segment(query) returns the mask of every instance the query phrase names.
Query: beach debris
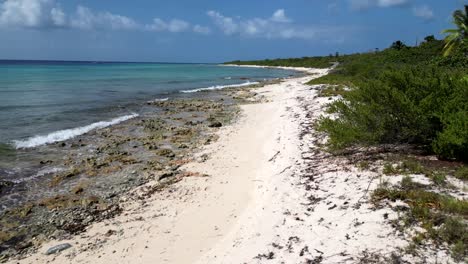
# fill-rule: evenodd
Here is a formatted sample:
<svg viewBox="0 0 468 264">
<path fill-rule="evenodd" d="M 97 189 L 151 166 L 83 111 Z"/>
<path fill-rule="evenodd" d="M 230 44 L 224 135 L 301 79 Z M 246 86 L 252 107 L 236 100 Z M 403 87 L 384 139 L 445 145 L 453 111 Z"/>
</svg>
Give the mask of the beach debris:
<svg viewBox="0 0 468 264">
<path fill-rule="evenodd" d="M 208 126 L 208 127 L 215 128 L 222 127 L 222 123 L 218 121 L 215 121 L 211 122 Z"/>
<path fill-rule="evenodd" d="M 269 162 L 273 162 L 280 153 L 280 151 L 278 151 L 272 156 L 273 157 L 268 160 Z"/>
<path fill-rule="evenodd" d="M 254 258 L 257 259 L 264 259 L 271 260 L 275 258 L 275 254 L 274 252 L 270 252 L 266 254 L 265 253 L 261 254 L 259 254 Z"/>
<path fill-rule="evenodd" d="M 58 253 L 72 247 L 72 245 L 68 243 L 64 243 L 52 247 L 48 249 L 45 253 L 45 255 L 49 255 Z"/>
<path fill-rule="evenodd" d="M 5 189 L 14 185 L 14 183 L 9 181 L 0 180 L 0 192 L 4 189 Z"/>
<path fill-rule="evenodd" d="M 175 153 L 170 149 L 161 149 L 156 152 L 156 153 L 161 156 L 171 158 L 175 157 Z"/>
</svg>

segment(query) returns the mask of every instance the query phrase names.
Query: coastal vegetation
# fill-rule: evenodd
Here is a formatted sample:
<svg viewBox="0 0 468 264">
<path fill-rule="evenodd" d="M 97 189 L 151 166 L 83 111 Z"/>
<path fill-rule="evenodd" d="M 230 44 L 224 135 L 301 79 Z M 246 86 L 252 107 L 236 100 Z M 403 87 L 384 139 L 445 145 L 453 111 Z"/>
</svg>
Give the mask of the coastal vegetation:
<svg viewBox="0 0 468 264">
<path fill-rule="evenodd" d="M 229 62 L 237 64 L 251 64 L 273 66 L 329 67 L 338 62 L 329 74 L 312 80 L 308 83 L 319 91 L 319 96 L 334 98 L 327 108 L 327 114 L 316 123 L 316 129 L 328 136 L 327 144 L 328 150 L 335 154 L 354 153 L 368 149 L 383 149 L 384 155 L 376 155 L 371 152 L 360 154 L 367 158 L 356 163 L 359 170 L 369 170 L 378 164 L 381 179 L 392 177 L 402 177 L 395 185 L 383 180 L 370 196 L 375 207 L 388 206 L 390 202 L 402 201 L 408 206 L 392 208 L 401 216 L 391 224 L 401 231 L 407 231 L 413 240 L 406 253 L 417 254 L 418 248 L 432 244 L 438 249 L 447 245 L 449 253 L 457 261 L 466 261 L 468 254 L 468 202 L 452 194 L 465 191 L 468 174 L 468 77 L 468 5 L 464 9 L 453 12 L 454 28 L 443 31 L 446 35 L 445 39 L 439 40 L 432 35 L 428 36 L 416 46 L 410 46 L 399 40 L 392 43 L 387 49 L 349 55 L 245 62 Z M 435 154 L 439 159 L 432 159 Z"/>
<path fill-rule="evenodd" d="M 326 57 L 317 56 L 315 57 L 304 57 L 300 58 L 276 59 L 257 60 L 247 61 L 242 61 L 238 60 L 224 63 L 224 64 L 237 65 L 249 65 L 270 66 L 275 67 L 279 66 L 288 67 L 303 67 L 322 68 L 326 68 L 330 67 L 330 62 L 336 60 L 334 56 Z"/>
<path fill-rule="evenodd" d="M 468 159 L 468 60 L 464 49 L 460 48 L 447 57 L 443 57 L 444 41 L 432 40 L 413 47 L 394 48 L 395 45 L 379 53 L 354 55 L 345 56 L 336 70 L 327 76 L 311 81 L 310 84 L 328 83 L 345 85 L 351 88 L 348 92 L 342 94 L 342 98 L 331 104 L 328 111 L 339 118 L 323 117 L 319 125 L 320 129 L 330 135 L 330 148 L 337 149 L 358 145 L 395 144 L 413 144 L 444 159 L 455 159 L 464 160 Z"/>
<path fill-rule="evenodd" d="M 293 59 L 280 59 L 260 61 L 228 62 L 235 64 L 251 64 L 273 66 L 330 67 L 335 61 L 340 64 L 329 74 L 311 81 L 310 85 L 320 84 L 335 85 L 334 87 L 327 87 L 324 95 L 341 95 L 340 99 L 332 103 L 327 111 L 335 117 L 323 117 L 318 124 L 320 130 L 329 134 L 329 147 L 334 150 L 357 146 L 369 146 L 383 144 L 410 144 L 423 149 L 429 153 L 434 153 L 443 159 L 467 161 L 468 157 L 468 59 L 467 52 L 468 48 L 466 24 L 467 19 L 465 6 L 465 12 L 458 10 L 454 12 L 454 23 L 458 29 L 443 31 L 451 34 L 444 40 L 437 40 L 433 35 L 427 36 L 423 42 L 416 46 L 409 46 L 399 40 L 394 42 L 386 50 L 338 56 L 308 57 Z"/>
</svg>

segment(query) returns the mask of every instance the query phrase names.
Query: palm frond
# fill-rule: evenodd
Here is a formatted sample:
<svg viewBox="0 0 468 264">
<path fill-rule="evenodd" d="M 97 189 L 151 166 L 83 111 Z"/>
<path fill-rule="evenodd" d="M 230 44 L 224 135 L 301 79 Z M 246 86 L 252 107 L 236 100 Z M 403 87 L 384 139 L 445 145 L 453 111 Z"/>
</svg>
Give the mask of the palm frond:
<svg viewBox="0 0 468 264">
<path fill-rule="evenodd" d="M 451 43 L 447 43 L 444 47 L 444 49 L 443 56 L 446 57 L 450 55 L 454 49 L 458 47 L 458 42 L 449 42 Z"/>
<path fill-rule="evenodd" d="M 466 23 L 466 15 L 460 10 L 456 10 L 453 14 L 453 23 L 459 27 L 460 26 Z"/>
<path fill-rule="evenodd" d="M 460 30 L 456 29 L 447 29 L 445 30 L 444 30 L 441 32 L 445 34 L 450 33 L 456 33 Z"/>
</svg>

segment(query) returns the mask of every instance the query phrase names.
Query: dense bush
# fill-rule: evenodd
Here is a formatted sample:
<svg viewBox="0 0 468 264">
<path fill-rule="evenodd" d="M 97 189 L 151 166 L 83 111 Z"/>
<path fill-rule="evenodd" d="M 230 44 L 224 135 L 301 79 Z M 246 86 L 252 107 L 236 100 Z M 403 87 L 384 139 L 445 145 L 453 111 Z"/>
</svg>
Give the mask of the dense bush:
<svg viewBox="0 0 468 264">
<path fill-rule="evenodd" d="M 468 83 L 460 72 L 448 71 L 439 68 L 419 66 L 385 70 L 376 77 L 361 82 L 341 99 L 330 105 L 329 112 L 335 114 L 336 119 L 330 118 L 323 118 L 320 122 L 319 129 L 329 132 L 330 137 L 330 145 L 334 148 L 341 148 L 357 144 L 366 144 L 405 143 L 422 145 L 444 158 L 463 158 L 468 156 Z"/>
</svg>

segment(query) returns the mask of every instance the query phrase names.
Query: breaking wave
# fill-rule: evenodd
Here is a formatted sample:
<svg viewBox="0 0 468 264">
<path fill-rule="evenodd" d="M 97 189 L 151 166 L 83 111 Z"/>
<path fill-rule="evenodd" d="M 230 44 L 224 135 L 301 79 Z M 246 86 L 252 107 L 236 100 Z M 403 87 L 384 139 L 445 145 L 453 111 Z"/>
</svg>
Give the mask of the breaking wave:
<svg viewBox="0 0 468 264">
<path fill-rule="evenodd" d="M 66 140 L 89 132 L 95 129 L 99 129 L 114 125 L 136 117 L 139 115 L 137 114 L 131 114 L 115 118 L 109 121 L 102 121 L 90 124 L 86 126 L 69 129 L 62 130 L 58 131 L 45 135 L 40 135 L 36 136 L 23 140 L 17 140 L 13 141 L 14 145 L 17 149 L 22 148 L 30 148 L 52 143 Z"/>
<path fill-rule="evenodd" d="M 249 81 L 244 83 L 239 84 L 225 85 L 218 85 L 204 88 L 200 88 L 189 90 L 183 90 L 180 92 L 185 93 L 193 93 L 197 92 L 206 91 L 219 90 L 227 88 L 242 87 L 257 84 L 260 82 L 251 82 Z"/>
</svg>

